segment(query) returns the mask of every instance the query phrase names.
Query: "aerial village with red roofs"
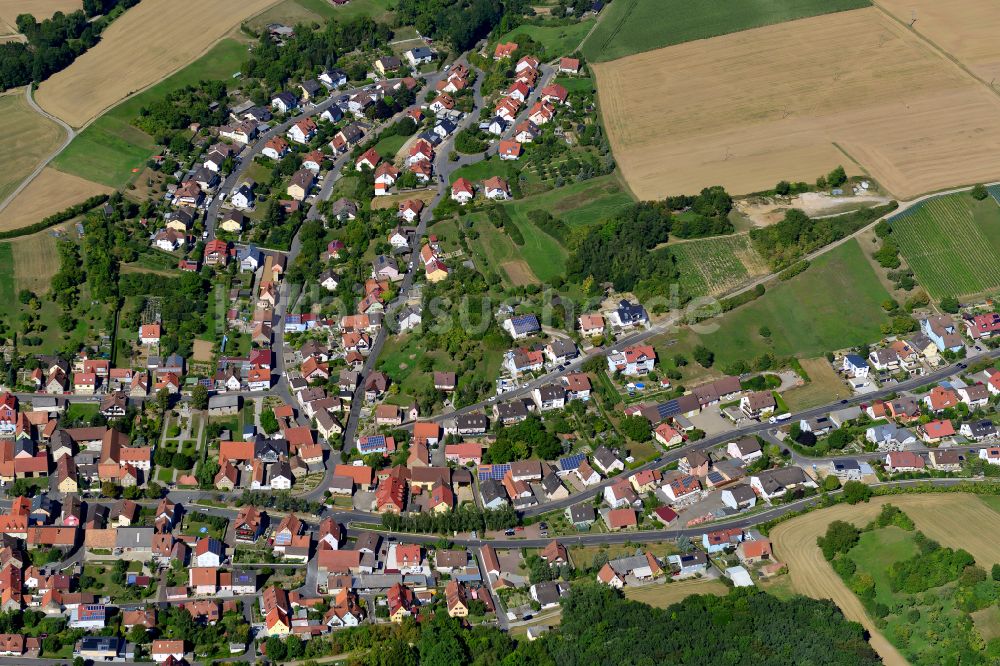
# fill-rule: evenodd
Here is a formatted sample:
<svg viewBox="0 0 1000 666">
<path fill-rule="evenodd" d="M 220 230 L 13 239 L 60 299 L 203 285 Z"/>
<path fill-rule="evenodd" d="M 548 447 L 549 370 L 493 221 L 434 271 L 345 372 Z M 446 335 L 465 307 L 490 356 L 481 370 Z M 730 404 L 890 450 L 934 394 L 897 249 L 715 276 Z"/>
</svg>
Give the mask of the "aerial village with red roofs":
<svg viewBox="0 0 1000 666">
<path fill-rule="evenodd" d="M 658 621 L 730 598 L 744 610 L 704 611 L 708 622 L 728 623 L 766 594 L 773 604 L 823 603 L 823 618 L 850 627 L 845 654 L 889 656 L 920 617 L 941 618 L 923 574 L 901 575 L 910 559 L 881 563 L 892 585 L 857 568 L 882 527 L 940 559 L 954 554 L 877 495 L 978 492 L 1000 474 L 1000 309 L 986 290 L 945 287 L 963 276 L 927 277 L 928 255 L 907 254 L 906 220 L 936 208 L 911 201 L 904 210 L 866 174 L 838 172 L 741 198 L 707 182 L 699 194 L 638 198 L 626 175 L 637 163 L 599 106 L 623 103 L 606 89 L 615 62 L 588 40 L 610 44 L 636 2 L 440 2 L 355 0 L 285 0 L 242 24 L 228 81 L 143 88 L 129 127 L 160 153 L 134 167 L 128 186 L 41 222 L 52 268 L 41 286 L 21 275 L 32 249 L 6 234 L 8 314 L 0 317 L 0 664 L 537 663 L 515 657 L 576 641 L 581 594 L 616 608 L 670 607 Z M 978 632 L 995 610 L 1000 570 L 972 546 L 953 576 Z M 159 0 L 87 2 L 79 16 L 95 33 Z M 794 547 L 787 545 L 796 516 L 835 505 L 840 517 Z M 96 152 L 121 150 L 101 119 L 67 138 Z M 830 592 L 817 593 L 798 579 L 804 557 L 831 576 Z M 998 186 L 975 186 L 952 212 L 1000 203 Z M 48 23 L 16 22 L 30 48 L 65 15 L 58 11 Z M 474 639 L 493 645 L 494 631 L 509 658 L 475 659 Z M 854 271 L 873 271 L 870 291 L 853 290 Z M 464 649 L 433 660 L 430 642 Z M 979 641 L 1000 655 L 995 626 Z M 854 259 L 829 257 L 865 245 Z M 704 249 L 718 235 L 728 250 Z"/>
</svg>

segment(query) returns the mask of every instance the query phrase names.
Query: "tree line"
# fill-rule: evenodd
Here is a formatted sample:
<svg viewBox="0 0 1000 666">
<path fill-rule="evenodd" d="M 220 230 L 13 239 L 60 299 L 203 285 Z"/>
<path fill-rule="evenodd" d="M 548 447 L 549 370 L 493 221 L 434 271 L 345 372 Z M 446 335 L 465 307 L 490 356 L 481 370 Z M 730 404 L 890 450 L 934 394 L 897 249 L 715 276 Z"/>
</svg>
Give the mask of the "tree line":
<svg viewBox="0 0 1000 666">
<path fill-rule="evenodd" d="M 39 22 L 31 13 L 17 15 L 16 24 L 18 31 L 25 36 L 26 42 L 12 41 L 0 44 L 0 87 L 5 90 L 10 88 L 43 81 L 53 74 L 69 66 L 75 59 L 98 43 L 101 33 L 113 19 L 126 9 L 136 4 L 139 0 L 109 0 L 95 2 L 88 0 L 83 9 L 68 13 L 56 12 L 52 17 Z M 106 15 L 94 20 L 89 20 L 98 13 Z"/>
</svg>

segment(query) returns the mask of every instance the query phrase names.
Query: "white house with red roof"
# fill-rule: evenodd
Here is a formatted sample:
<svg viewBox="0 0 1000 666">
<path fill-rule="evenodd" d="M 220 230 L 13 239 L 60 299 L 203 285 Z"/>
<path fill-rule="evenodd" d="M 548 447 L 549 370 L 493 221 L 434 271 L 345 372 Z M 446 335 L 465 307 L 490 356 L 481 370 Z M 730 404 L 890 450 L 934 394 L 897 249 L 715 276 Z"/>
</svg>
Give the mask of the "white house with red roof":
<svg viewBox="0 0 1000 666">
<path fill-rule="evenodd" d="M 419 219 L 421 213 L 424 207 L 423 201 L 416 199 L 408 199 L 399 204 L 397 216 L 408 222 L 412 223 Z"/>
<path fill-rule="evenodd" d="M 655 363 L 655 351 L 651 345 L 632 345 L 620 351 L 614 350 L 607 358 L 609 372 L 618 372 L 627 376 L 635 376 L 645 374 L 653 370 Z"/>
<path fill-rule="evenodd" d="M 505 43 L 498 43 L 495 49 L 493 59 L 495 60 L 499 60 L 512 57 L 513 53 L 517 50 L 518 44 L 514 42 L 507 42 Z"/>
<path fill-rule="evenodd" d="M 450 198 L 462 205 L 466 204 L 474 198 L 475 192 L 473 184 L 467 178 L 459 178 L 451 185 L 451 191 Z"/>
<path fill-rule="evenodd" d="M 554 104 L 565 104 L 568 96 L 568 92 L 566 88 L 558 84 L 552 84 L 544 87 L 540 92 L 541 98 L 544 101 Z"/>
<path fill-rule="evenodd" d="M 493 200 L 506 200 L 510 199 L 510 190 L 507 181 L 501 178 L 494 176 L 484 181 L 484 194 L 486 198 Z"/>
<path fill-rule="evenodd" d="M 569 74 L 578 74 L 580 70 L 580 63 L 579 59 L 567 57 L 561 57 L 559 65 L 559 72 Z"/>
<path fill-rule="evenodd" d="M 374 188 L 376 196 L 387 195 L 389 190 L 395 183 L 399 176 L 399 171 L 394 165 L 389 162 L 384 162 L 375 170 L 375 179 Z"/>
<path fill-rule="evenodd" d="M 307 144 L 315 135 L 318 127 L 311 117 L 307 117 L 293 124 L 289 129 L 286 134 L 290 140 L 300 144 Z"/>
<path fill-rule="evenodd" d="M 555 110 L 551 103 L 547 101 L 539 101 L 533 105 L 529 113 L 528 119 L 540 126 L 549 122 L 555 117 Z"/>
<path fill-rule="evenodd" d="M 517 160 L 521 155 L 522 151 L 520 143 L 514 140 L 500 140 L 498 147 L 498 155 L 503 160 Z"/>
<path fill-rule="evenodd" d="M 290 149 L 288 142 L 283 138 L 279 136 L 276 136 L 268 139 L 262 151 L 262 155 L 275 159 L 280 159 L 286 155 Z"/>
<path fill-rule="evenodd" d="M 155 323 L 151 324 L 145 324 L 140 326 L 140 334 L 139 332 L 140 342 L 144 345 L 152 345 L 159 344 L 161 337 L 161 327 L 159 323 Z"/>
<path fill-rule="evenodd" d="M 378 165 L 381 160 L 379 155 L 374 148 L 371 148 L 366 151 L 356 160 L 355 165 L 356 171 L 361 171 L 366 167 L 374 170 Z"/>
</svg>

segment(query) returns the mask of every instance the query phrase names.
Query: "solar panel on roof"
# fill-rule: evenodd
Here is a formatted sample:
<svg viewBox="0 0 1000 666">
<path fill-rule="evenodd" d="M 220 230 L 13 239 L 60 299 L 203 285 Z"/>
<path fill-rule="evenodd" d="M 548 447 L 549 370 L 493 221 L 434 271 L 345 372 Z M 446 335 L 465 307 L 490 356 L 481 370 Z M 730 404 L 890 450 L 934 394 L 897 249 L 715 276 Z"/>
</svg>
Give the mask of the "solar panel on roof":
<svg viewBox="0 0 1000 666">
<path fill-rule="evenodd" d="M 578 454 L 566 457 L 559 460 L 560 469 L 564 471 L 577 469 L 586 457 L 585 454 Z"/>
<path fill-rule="evenodd" d="M 479 480 L 482 481 L 489 479 L 501 481 L 506 474 L 510 469 L 510 464 L 494 464 L 488 467 L 484 465 L 479 467 Z"/>
<path fill-rule="evenodd" d="M 718 484 L 724 482 L 725 478 L 717 471 L 711 471 L 707 476 L 708 481 L 709 481 L 713 484 Z"/>
<path fill-rule="evenodd" d="M 656 406 L 657 413 L 661 420 L 663 420 L 675 414 L 679 413 L 679 407 L 676 400 L 671 400 L 661 403 Z"/>
</svg>

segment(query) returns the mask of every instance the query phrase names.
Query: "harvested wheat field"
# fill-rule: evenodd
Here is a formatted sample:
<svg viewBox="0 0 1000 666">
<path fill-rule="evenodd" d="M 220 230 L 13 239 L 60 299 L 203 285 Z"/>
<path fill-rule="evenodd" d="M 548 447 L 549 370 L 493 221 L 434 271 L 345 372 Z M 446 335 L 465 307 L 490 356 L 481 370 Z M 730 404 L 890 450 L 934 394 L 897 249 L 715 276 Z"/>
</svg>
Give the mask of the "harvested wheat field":
<svg viewBox="0 0 1000 666">
<path fill-rule="evenodd" d="M 841 163 L 852 174 L 860 171 L 851 158 L 898 198 L 955 185 L 997 178 L 996 154 L 1000 147 L 1000 97 L 876 7 L 806 19 L 674 46 L 594 66 L 605 123 L 616 158 L 627 181 L 639 198 L 659 198 L 673 194 L 695 192 L 708 185 L 720 184 L 736 194 L 770 189 L 780 179 L 811 181 Z"/>
<path fill-rule="evenodd" d="M 64 137 L 64 132 L 56 123 L 36 112 L 28 103 L 23 88 L 18 88 L 0 96 L 0 115 L 4 120 L 3 128 L 0 133 L 3 139 L 0 143 L 0 162 L 3 166 L 3 172 L 0 176 L 0 201 L 6 199 L 28 175 L 32 173 L 44 159 L 53 153 Z"/>
<path fill-rule="evenodd" d="M 953 56 L 980 78 L 988 83 L 995 78 L 1000 79 L 1000 47 L 997 42 L 997 36 L 1000 32 L 1000 14 L 994 0 L 950 0 L 944 3 L 937 0 L 877 0 L 875 4 L 906 24 L 916 19 L 912 26 L 914 30 L 938 47 Z"/>
<path fill-rule="evenodd" d="M 30 13 L 39 21 L 49 18 L 58 11 L 66 13 L 82 9 L 82 0 L 0 0 L 0 32 L 7 33 L 17 33 L 16 18 L 19 14 Z"/>
<path fill-rule="evenodd" d="M 884 503 L 891 503 L 905 511 L 925 534 L 947 546 L 964 548 L 986 569 L 1000 560 L 1000 548 L 993 537 L 1000 528 L 1000 513 L 991 509 L 978 497 L 968 494 L 923 494 L 874 498 L 869 504 L 841 505 L 813 512 L 778 525 L 770 533 L 777 559 L 787 564 L 794 591 L 816 598 L 828 598 L 834 600 L 849 619 L 861 622 L 871 634 L 871 644 L 887 664 L 905 664 L 907 660 L 877 630 L 858 599 L 846 586 L 823 557 L 816 543 L 816 538 L 825 533 L 827 525 L 834 520 L 845 520 L 861 527 L 874 518 Z"/>
<path fill-rule="evenodd" d="M 65 223 L 54 228 L 8 241 L 11 246 L 14 268 L 14 273 L 17 289 L 26 288 L 38 294 L 44 294 L 49 290 L 51 279 L 59 267 L 59 257 L 56 238 L 52 232 L 58 231 L 63 233 L 65 238 L 71 238 L 73 223 Z"/>
<path fill-rule="evenodd" d="M 97 194 L 110 193 L 114 189 L 47 167 L 0 212 L 0 231 L 15 229 L 40 221 L 47 216 L 65 209 Z"/>
<path fill-rule="evenodd" d="M 120 100 L 155 83 L 194 60 L 244 20 L 274 4 L 277 0 L 144 0 L 113 22 L 103 34 L 100 43 L 85 53 L 66 69 L 55 74 L 39 86 L 35 99 L 46 111 L 79 128 Z"/>
</svg>

